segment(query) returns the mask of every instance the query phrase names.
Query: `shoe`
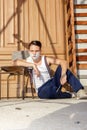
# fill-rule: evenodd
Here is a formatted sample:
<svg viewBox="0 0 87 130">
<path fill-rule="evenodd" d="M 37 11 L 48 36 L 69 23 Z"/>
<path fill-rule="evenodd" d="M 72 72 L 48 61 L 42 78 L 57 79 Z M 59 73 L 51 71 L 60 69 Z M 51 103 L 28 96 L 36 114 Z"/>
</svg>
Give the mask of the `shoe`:
<svg viewBox="0 0 87 130">
<path fill-rule="evenodd" d="M 72 92 L 71 95 L 72 98 L 76 98 L 76 96 L 77 96 L 75 92 Z"/>
<path fill-rule="evenodd" d="M 71 98 L 76 98 L 76 93 L 75 92 L 65 91 L 70 94 L 71 94 Z"/>
<path fill-rule="evenodd" d="M 85 91 L 82 89 L 80 89 L 77 93 L 77 99 L 87 99 L 87 95 Z"/>
</svg>

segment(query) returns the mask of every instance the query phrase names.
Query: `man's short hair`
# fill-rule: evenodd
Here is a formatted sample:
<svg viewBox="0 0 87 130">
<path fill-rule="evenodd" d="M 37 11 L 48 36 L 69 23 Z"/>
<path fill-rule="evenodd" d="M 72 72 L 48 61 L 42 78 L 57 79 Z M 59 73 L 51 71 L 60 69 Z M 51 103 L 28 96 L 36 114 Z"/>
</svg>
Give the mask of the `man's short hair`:
<svg viewBox="0 0 87 130">
<path fill-rule="evenodd" d="M 34 40 L 36 41 L 31 41 L 28 46 L 28 48 L 29 50 L 31 45 L 35 45 L 39 47 L 40 47 L 41 50 L 42 45 L 40 41 Z"/>
</svg>

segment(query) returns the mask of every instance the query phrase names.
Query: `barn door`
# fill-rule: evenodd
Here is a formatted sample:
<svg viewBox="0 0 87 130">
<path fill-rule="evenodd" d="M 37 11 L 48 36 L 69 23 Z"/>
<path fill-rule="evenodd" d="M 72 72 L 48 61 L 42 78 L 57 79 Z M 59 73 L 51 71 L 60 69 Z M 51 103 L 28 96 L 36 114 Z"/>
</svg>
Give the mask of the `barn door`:
<svg viewBox="0 0 87 130">
<path fill-rule="evenodd" d="M 11 65 L 11 55 L 13 51 L 20 50 L 26 50 L 27 48 L 28 43 L 32 40 L 40 40 L 42 43 L 43 48 L 42 49 L 42 54 L 58 57 L 62 59 L 65 59 L 66 57 L 66 50 L 65 31 L 65 23 L 64 2 L 66 1 L 62 0 L 8 0 L 0 0 L 0 66 L 5 65 Z M 15 81 L 15 77 L 13 78 L 11 78 L 12 86 L 14 87 L 10 87 L 11 94 L 12 92 L 11 96 L 14 96 L 16 91 L 16 85 L 13 85 L 14 81 Z M 7 94 L 4 92 L 6 89 L 6 80 L 4 76 L 2 80 L 3 82 L 3 95 Z"/>
</svg>

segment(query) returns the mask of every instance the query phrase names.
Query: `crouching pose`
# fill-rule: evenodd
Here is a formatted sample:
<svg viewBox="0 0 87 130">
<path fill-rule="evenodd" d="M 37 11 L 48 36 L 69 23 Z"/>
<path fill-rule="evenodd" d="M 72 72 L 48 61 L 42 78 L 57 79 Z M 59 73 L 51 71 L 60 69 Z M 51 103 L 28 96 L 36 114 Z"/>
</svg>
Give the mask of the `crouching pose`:
<svg viewBox="0 0 87 130">
<path fill-rule="evenodd" d="M 75 92 L 78 99 L 82 99 L 87 98 L 87 96 L 84 90 L 84 88 L 80 82 L 68 68 L 67 70 L 67 64 L 66 60 L 57 59 L 49 57 L 47 57 L 43 55 L 41 55 L 41 48 L 42 46 L 40 41 L 32 41 L 29 45 L 28 47 L 30 56 L 25 60 L 18 60 L 14 61 L 14 65 L 16 65 L 20 66 L 20 65 L 28 67 L 31 66 L 33 67 L 33 77 L 34 85 L 36 89 L 37 95 L 38 93 L 39 98 L 45 99 L 49 99 L 66 98 L 71 98 L 72 96 L 72 94 L 68 92 L 62 92 L 61 90 L 61 86 L 65 84 L 66 82 L 69 83 L 72 88 L 73 92 Z M 50 70 L 49 66 L 50 64 L 54 64 L 58 65 L 58 66 L 53 77 L 50 76 L 49 70 Z"/>
</svg>

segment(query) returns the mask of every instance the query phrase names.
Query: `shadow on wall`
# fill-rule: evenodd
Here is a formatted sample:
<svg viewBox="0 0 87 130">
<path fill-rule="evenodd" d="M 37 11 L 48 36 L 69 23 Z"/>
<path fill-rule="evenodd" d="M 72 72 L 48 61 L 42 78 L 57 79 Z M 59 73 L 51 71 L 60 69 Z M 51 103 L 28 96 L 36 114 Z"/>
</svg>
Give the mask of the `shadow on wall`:
<svg viewBox="0 0 87 130">
<path fill-rule="evenodd" d="M 4 32 L 6 28 L 7 28 L 9 24 L 16 15 L 17 17 L 17 26 L 18 26 L 17 30 L 17 34 L 13 34 L 14 38 L 18 39 L 17 40 L 18 46 L 18 50 L 20 50 L 20 44 L 21 44 L 25 47 L 23 48 L 27 48 L 28 47 L 28 43 L 26 43 L 20 39 L 20 21 L 21 23 L 20 18 L 21 16 L 20 15 L 22 10 L 21 9 L 21 8 L 26 1 L 27 0 L 17 0 L 17 7 L 15 12 L 14 10 L 14 12 L 10 17 L 7 22 L 4 26 L 5 27 L 1 28 L 0 33 L 1 36 L 2 32 Z M 56 54 L 55 49 L 52 43 L 53 43 L 52 38 L 48 29 L 45 19 L 43 15 L 43 12 L 42 11 L 39 3 L 38 0 L 35 0 L 36 4 L 37 7 L 41 18 L 44 25 L 44 27 L 47 33 L 50 43 L 51 46 L 53 50 L 54 54 L 55 58 L 56 56 Z"/>
<path fill-rule="evenodd" d="M 18 34 L 13 34 L 14 38 L 18 40 L 18 44 L 22 43 L 20 44 L 22 44 L 24 48 L 28 49 L 28 44 L 30 43 L 24 42 L 24 41 L 20 39 Z"/>
<path fill-rule="evenodd" d="M 9 19 L 5 25 L 0 31 L 0 36 L 1 34 L 7 27 L 13 18 L 17 15 L 19 14 L 17 13 L 21 13 L 21 10 L 20 9 L 22 5 L 26 0 L 21 0 L 19 3 L 19 0 L 17 1 L 18 3 L 17 2 L 18 5 L 15 12 L 13 14 Z"/>
<path fill-rule="evenodd" d="M 37 8 L 38 8 L 38 11 L 42 20 L 43 24 L 48 36 L 50 43 L 51 46 L 53 50 L 55 58 L 56 56 L 55 49 L 52 43 L 53 43 L 51 36 L 49 31 L 44 17 L 39 3 L 38 0 L 35 0 Z M 23 47 L 28 49 L 28 43 L 27 43 L 20 39 L 19 34 L 13 34 L 14 38 L 16 38 L 18 42 L 18 46 L 21 46 L 19 45 L 20 43 L 24 46 Z M 19 21 L 18 19 L 19 22 L 20 23 L 20 14 L 19 16 Z M 19 26 L 21 25 L 19 23 Z"/>
<path fill-rule="evenodd" d="M 9 24 L 12 20 L 13 18 L 17 16 L 18 20 L 17 22 L 18 26 L 18 33 L 19 37 L 18 38 L 18 42 L 19 44 L 20 31 L 19 32 L 20 28 L 19 30 L 20 19 L 21 7 L 25 2 L 27 0 L 17 0 L 17 6 L 16 10 L 12 15 L 4 26 L 0 31 L 0 36 L 2 33 L 3 32 L 4 32 L 6 28 L 7 28 Z M 18 50 L 20 50 L 20 45 L 18 44 Z"/>
</svg>

